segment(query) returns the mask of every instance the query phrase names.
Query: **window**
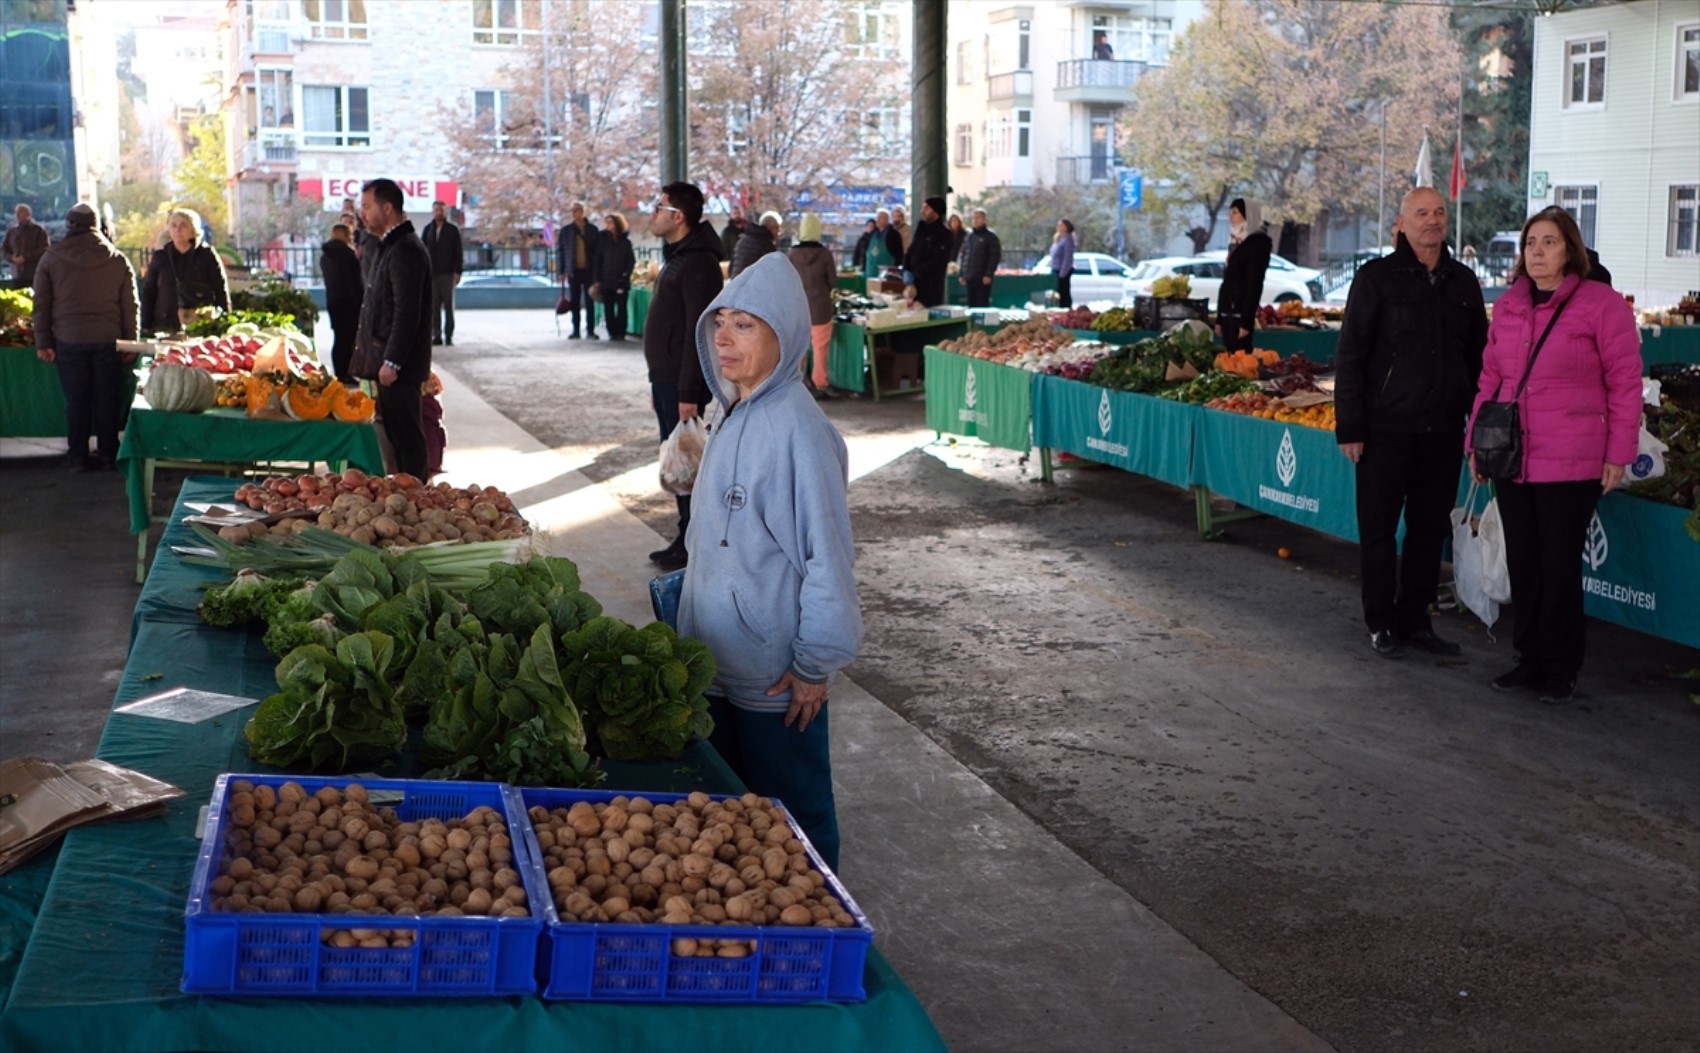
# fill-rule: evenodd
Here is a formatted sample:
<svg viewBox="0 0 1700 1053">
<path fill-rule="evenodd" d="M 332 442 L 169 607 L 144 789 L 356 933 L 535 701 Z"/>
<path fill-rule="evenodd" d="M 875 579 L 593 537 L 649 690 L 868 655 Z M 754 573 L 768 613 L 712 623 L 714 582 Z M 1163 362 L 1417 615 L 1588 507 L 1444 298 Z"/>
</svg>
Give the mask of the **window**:
<svg viewBox="0 0 1700 1053">
<path fill-rule="evenodd" d="M 1604 106 L 1607 51 L 1607 39 L 1601 38 L 1566 41 L 1567 71 L 1567 85 L 1565 102 L 1566 108 L 1599 108 Z"/>
<path fill-rule="evenodd" d="M 303 11 L 308 24 L 310 38 L 317 40 L 338 40 L 359 41 L 368 39 L 368 30 L 364 0 L 303 0 Z"/>
<path fill-rule="evenodd" d="M 1594 185 L 1555 186 L 1555 202 L 1576 220 L 1584 241 L 1590 247 L 1594 246 L 1598 200 L 1598 187 Z"/>
<path fill-rule="evenodd" d="M 956 51 L 956 83 L 960 85 L 971 83 L 970 58 L 970 43 L 965 41 L 958 43 Z"/>
<path fill-rule="evenodd" d="M 248 21 L 253 49 L 261 53 L 287 53 L 290 49 L 291 25 L 293 14 L 288 0 L 253 0 L 248 9 Z"/>
<path fill-rule="evenodd" d="M 1669 197 L 1667 245 L 1665 256 L 1670 257 L 1700 257 L 1700 184 L 1672 185 Z"/>
<path fill-rule="evenodd" d="M 904 140 L 903 120 L 907 113 L 906 109 L 888 106 L 871 108 L 864 114 L 863 123 L 862 148 L 864 153 L 870 155 L 883 155 L 891 149 L 892 145 Z"/>
<path fill-rule="evenodd" d="M 1021 19 L 1018 23 L 1017 54 L 1016 70 L 1031 70 L 1031 21 Z"/>
<path fill-rule="evenodd" d="M 513 46 L 540 33 L 542 13 L 540 0 L 472 0 L 473 43 Z"/>
<path fill-rule="evenodd" d="M 973 166 L 973 139 L 972 126 L 968 124 L 957 124 L 955 130 L 955 136 L 954 165 L 962 167 Z"/>
<path fill-rule="evenodd" d="M 1026 109 L 1016 110 L 1016 156 L 1022 158 L 1030 157 L 1031 149 L 1031 111 Z"/>
<path fill-rule="evenodd" d="M 1119 111 L 1115 108 L 1105 107 L 1093 107 L 1090 112 L 1089 122 L 1090 162 L 1090 179 L 1096 182 L 1110 179 L 1117 162 L 1115 143 L 1115 128 Z"/>
<path fill-rule="evenodd" d="M 320 147 L 367 147 L 371 146 L 368 89 L 360 87 L 303 86 L 302 96 L 304 115 L 304 145 Z"/>
<path fill-rule="evenodd" d="M 727 105 L 726 135 L 726 155 L 731 156 L 739 156 L 749 149 L 748 126 L 751 106 L 747 103 L 734 102 Z"/>
<path fill-rule="evenodd" d="M 294 128 L 292 71 L 285 69 L 261 68 L 257 72 L 259 114 L 258 127 L 263 130 Z"/>
<path fill-rule="evenodd" d="M 845 30 L 846 53 L 852 58 L 875 59 L 895 58 L 898 38 L 896 16 L 887 10 L 884 0 L 860 0 L 845 15 Z"/>
<path fill-rule="evenodd" d="M 1676 27 L 1677 52 L 1675 66 L 1675 100 L 1679 102 L 1691 102 L 1700 101 L 1700 22 Z"/>
</svg>

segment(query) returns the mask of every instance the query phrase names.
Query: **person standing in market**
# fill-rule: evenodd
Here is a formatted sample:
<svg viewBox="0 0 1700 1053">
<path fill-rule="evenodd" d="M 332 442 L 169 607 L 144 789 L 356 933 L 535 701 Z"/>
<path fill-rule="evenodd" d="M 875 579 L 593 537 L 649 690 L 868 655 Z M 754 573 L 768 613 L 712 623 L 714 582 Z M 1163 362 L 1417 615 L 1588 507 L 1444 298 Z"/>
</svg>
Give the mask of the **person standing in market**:
<svg viewBox="0 0 1700 1053">
<path fill-rule="evenodd" d="M 42 255 L 33 277 L 34 331 L 38 359 L 56 365 L 66 404 L 68 460 L 77 472 L 116 467 L 124 362 L 115 343 L 137 338 L 139 319 L 134 272 L 123 254 L 96 230 L 96 214 L 88 203 L 77 203 L 66 214 L 66 236 Z M 96 444 L 94 456 L 89 451 L 91 430 Z"/>
<path fill-rule="evenodd" d="M 912 232 L 907 219 L 906 209 L 900 205 L 895 205 L 891 211 L 891 227 L 896 231 L 900 248 L 898 259 L 904 258 L 912 243 Z"/>
<path fill-rule="evenodd" d="M 877 225 L 872 218 L 866 221 L 864 230 L 853 247 L 851 262 L 851 267 L 858 272 L 864 273 L 866 257 L 870 244 L 877 230 Z"/>
<path fill-rule="evenodd" d="M 1001 262 L 1001 243 L 997 236 L 987 225 L 987 212 L 983 209 L 975 209 L 971 215 L 972 229 L 963 241 L 959 264 L 959 278 L 964 286 L 968 307 L 988 307 L 995 273 Z"/>
<path fill-rule="evenodd" d="M 1495 303 L 1472 419 L 1484 402 L 1516 399 L 1520 408 L 1523 462 L 1514 478 L 1496 480 L 1496 494 L 1504 525 L 1506 556 L 1515 620 L 1512 640 L 1518 665 L 1491 682 L 1500 691 L 1534 690 L 1540 702 L 1559 705 L 1572 699 L 1584 657 L 1586 620 L 1582 576 L 1578 566 L 1599 499 L 1622 483 L 1627 465 L 1636 460 L 1642 412 L 1642 361 L 1634 314 L 1608 285 L 1592 280 L 1592 262 L 1575 219 L 1556 205 L 1540 211 L 1525 222 L 1509 289 Z M 1487 482 L 1472 452 L 1471 469 L 1477 481 Z M 1528 385 L 1516 395 L 1526 370 Z"/>
<path fill-rule="evenodd" d="M 777 251 L 777 240 L 782 224 L 781 217 L 775 212 L 769 211 L 762 214 L 758 223 L 746 229 L 738 239 L 732 255 L 728 273 L 728 277 L 735 277 L 762 256 Z"/>
<path fill-rule="evenodd" d="M 381 177 L 363 184 L 361 206 L 367 228 L 380 244 L 361 309 L 352 371 L 356 377 L 378 381 L 377 409 L 393 452 L 393 471 L 406 472 L 422 480 L 429 478 L 429 455 L 421 405 L 422 388 L 431 376 L 430 316 L 432 300 L 432 274 L 429 253 L 405 214 L 403 191 L 395 181 Z"/>
<path fill-rule="evenodd" d="M 33 220 L 33 211 L 30 205 L 21 203 L 15 206 L 15 224 L 8 229 L 0 246 L 0 251 L 11 265 L 12 287 L 19 289 L 28 289 L 32 287 L 35 273 L 41 259 L 48 249 L 51 239 L 45 227 Z"/>
<path fill-rule="evenodd" d="M 1273 247 L 1262 221 L 1260 203 L 1236 197 L 1230 205 L 1230 248 L 1217 298 L 1218 330 L 1227 351 L 1252 351 L 1253 336 L 1265 278 Z"/>
<path fill-rule="evenodd" d="M 960 259 L 963 244 L 966 239 L 968 231 L 959 213 L 952 213 L 947 220 L 947 224 L 952 236 L 952 247 L 951 258 L 955 260 Z"/>
<path fill-rule="evenodd" d="M 1064 309 L 1072 309 L 1071 280 L 1075 247 L 1074 224 L 1067 218 L 1058 221 L 1054 238 L 1048 257 L 1051 272 L 1055 278 L 1058 306 Z"/>
<path fill-rule="evenodd" d="M 581 307 L 585 315 L 585 331 L 590 339 L 596 339 L 596 307 L 590 293 L 601 235 L 595 226 L 587 220 L 584 202 L 574 202 L 571 206 L 571 221 L 562 226 L 556 237 L 557 269 L 566 290 L 572 322 L 571 340 L 581 339 L 580 317 Z"/>
<path fill-rule="evenodd" d="M 829 399 L 828 357 L 832 342 L 834 322 L 833 295 L 837 274 L 832 252 L 821 243 L 822 226 L 819 216 L 809 212 L 799 222 L 799 241 L 787 254 L 801 281 L 809 309 L 812 366 L 805 374 L 811 392 L 817 400 Z"/>
<path fill-rule="evenodd" d="M 203 226 L 200 215 L 189 209 L 175 209 L 168 215 L 167 243 L 152 254 L 145 273 L 141 297 L 141 332 L 180 331 L 189 323 L 188 312 L 204 307 L 215 307 L 228 312 L 231 304 L 226 273 L 216 251 L 203 241 Z"/>
<path fill-rule="evenodd" d="M 695 184 L 679 181 L 665 185 L 651 215 L 651 233 L 663 240 L 663 265 L 654 285 L 650 311 L 643 328 L 644 353 L 661 442 L 665 442 L 680 422 L 698 417 L 711 397 L 695 347 L 696 325 L 705 308 L 724 288 L 719 257 L 721 243 L 711 224 L 702 221 L 703 193 Z M 648 558 L 665 570 L 679 569 L 687 564 L 686 533 L 691 523 L 692 495 L 676 495 L 680 531 L 671 545 L 650 553 Z"/>
<path fill-rule="evenodd" d="M 1354 276 L 1336 356 L 1336 436 L 1341 452 L 1355 465 L 1363 611 L 1373 651 L 1386 659 L 1403 657 L 1406 646 L 1439 656 L 1457 656 L 1462 648 L 1434 633 L 1429 611 L 1437 596 L 1442 551 L 1449 532 L 1464 447 L 1464 432 L 1481 370 L 1487 323 L 1480 284 L 1469 269 L 1451 257 L 1446 247 L 1447 205 L 1432 187 L 1411 190 L 1403 199 L 1394 253 L 1362 264 Z M 1396 537 L 1402 515 L 1406 526 L 1401 556 Z"/>
<path fill-rule="evenodd" d="M 595 282 L 592 287 L 593 299 L 599 299 L 604 306 L 604 316 L 610 341 L 624 342 L 627 330 L 627 309 L 632 277 L 635 267 L 635 252 L 630 241 L 627 222 L 623 214 L 615 212 L 604 216 L 604 228 L 600 244 Z"/>
<path fill-rule="evenodd" d="M 874 222 L 875 228 L 864 257 L 864 274 L 870 278 L 877 278 L 885 267 L 900 266 L 904 256 L 902 239 L 893 225 L 888 211 L 881 209 L 876 212 Z"/>
<path fill-rule="evenodd" d="M 922 221 L 917 228 L 905 259 L 905 268 L 909 273 L 917 301 L 928 307 L 943 305 L 946 300 L 946 282 L 950 256 L 951 236 L 943 221 L 946 200 L 938 195 L 925 199 L 921 213 Z"/>
<path fill-rule="evenodd" d="M 829 867 L 837 868 L 840 843 L 831 778 L 828 701 L 833 679 L 858 653 L 864 632 L 854 573 L 854 545 L 847 499 L 848 460 L 845 442 L 804 388 L 800 366 L 810 347 L 810 307 L 795 266 L 778 256 L 767 256 L 743 272 L 702 312 L 693 339 L 700 369 L 718 405 L 719 416 L 706 445 L 696 484 L 704 500 L 688 533 L 689 561 L 679 601 L 678 632 L 701 640 L 714 656 L 718 672 L 709 693 L 712 745 L 753 792 L 781 798 Z"/>
<path fill-rule="evenodd" d="M 433 271 L 432 344 L 451 346 L 455 326 L 454 309 L 455 291 L 461 279 L 464 260 L 460 228 L 448 220 L 445 202 L 435 201 L 433 205 L 433 219 L 426 227 L 422 239 L 430 256 Z"/>
<path fill-rule="evenodd" d="M 742 206 L 733 205 L 730 210 L 729 218 L 721 233 L 721 260 L 729 263 L 734 260 L 737 243 L 751 229 Z"/>
<path fill-rule="evenodd" d="M 320 270 L 324 280 L 326 305 L 333 333 L 333 345 L 331 355 L 333 376 L 346 384 L 354 381 L 351 364 L 365 290 L 360 262 L 353 245 L 354 230 L 350 225 L 340 222 L 332 226 L 331 237 L 321 247 Z"/>
</svg>

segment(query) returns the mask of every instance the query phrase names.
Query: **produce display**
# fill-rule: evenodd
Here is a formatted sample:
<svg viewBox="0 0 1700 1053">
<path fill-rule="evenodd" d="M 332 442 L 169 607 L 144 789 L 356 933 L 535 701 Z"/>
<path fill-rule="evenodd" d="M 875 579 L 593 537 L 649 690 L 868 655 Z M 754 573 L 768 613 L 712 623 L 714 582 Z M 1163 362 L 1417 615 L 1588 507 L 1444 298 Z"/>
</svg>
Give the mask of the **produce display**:
<svg viewBox="0 0 1700 1053">
<path fill-rule="evenodd" d="M 458 819 L 402 822 L 394 808 L 375 806 L 364 785 L 324 786 L 311 795 L 294 780 L 275 787 L 236 779 L 226 800 L 228 822 L 222 862 L 209 887 L 214 912 L 414 917 L 425 916 L 530 917 L 531 912 L 504 815 L 484 805 Z M 332 947 L 412 947 L 418 928 L 351 927 L 323 929 L 320 939 Z"/>
<path fill-rule="evenodd" d="M 1139 329 L 1135 314 L 1131 309 L 1123 307 L 1113 307 L 1096 317 L 1090 327 L 1101 332 L 1127 332 Z"/>
<path fill-rule="evenodd" d="M 1155 299 L 1188 299 L 1191 294 L 1190 275 L 1166 275 L 1157 279 L 1152 283 L 1151 294 Z"/>
<path fill-rule="evenodd" d="M 1271 366 L 1280 362 L 1280 357 L 1276 352 L 1267 350 L 1223 352 L 1216 354 L 1212 362 L 1212 368 L 1247 378 L 1257 379 L 1260 366 Z"/>
<path fill-rule="evenodd" d="M 149 405 L 162 412 L 199 412 L 213 407 L 216 403 L 216 385 L 210 373 L 202 369 L 168 363 L 157 363 L 149 373 L 144 390 Z"/>
<path fill-rule="evenodd" d="M 1151 393 L 1178 381 L 1189 380 L 1210 368 L 1215 348 L 1207 326 L 1183 324 L 1160 336 L 1148 338 L 1118 349 L 1100 360 L 1088 378 L 1090 383 L 1120 391 Z"/>
<path fill-rule="evenodd" d="M 1272 305 L 1260 306 L 1257 313 L 1257 325 L 1262 328 L 1296 327 L 1317 328 L 1324 322 L 1338 322 L 1344 319 L 1344 308 L 1335 306 L 1310 305 L 1295 299 Z"/>
<path fill-rule="evenodd" d="M 1018 365 L 1022 358 L 1034 359 L 1054 352 L 1074 342 L 1074 334 L 1053 324 L 1049 319 L 1041 317 L 1003 327 L 994 333 L 983 330 L 974 330 L 962 337 L 943 341 L 938 345 L 942 350 L 1000 364 Z"/>
<path fill-rule="evenodd" d="M 183 329 L 186 335 L 192 337 L 217 337 L 225 335 L 237 327 L 256 327 L 261 330 L 274 329 L 296 330 L 295 320 L 292 314 L 253 310 L 235 310 L 221 313 L 216 307 L 198 309 L 195 318 Z"/>
<path fill-rule="evenodd" d="M 857 924 L 795 835 L 783 811 L 770 800 L 751 794 L 719 800 L 699 791 L 675 804 L 656 804 L 642 797 L 618 796 L 607 802 L 576 801 L 569 808 L 533 806 L 527 813 L 541 848 L 551 897 L 563 922 L 852 928 Z M 743 958 L 754 951 L 749 941 L 679 936 L 670 943 L 675 957 Z"/>
<path fill-rule="evenodd" d="M 279 328 L 262 329 L 251 323 L 237 323 L 223 336 L 209 336 L 193 342 L 169 345 L 155 356 L 155 363 L 182 365 L 218 374 L 227 374 L 255 370 L 258 358 L 268 343 L 281 340 L 291 372 L 305 377 L 322 374 L 309 339 L 293 329 Z"/>
<path fill-rule="evenodd" d="M 446 542 L 506 541 L 523 537 L 529 528 L 509 498 L 496 487 L 454 487 L 447 483 L 429 485 L 406 473 L 374 477 L 352 467 L 341 473 L 270 478 L 259 483 L 245 483 L 234 492 L 235 500 L 269 515 L 299 511 L 317 511 L 316 518 L 285 519 L 267 528 L 273 535 L 299 534 L 314 525 L 366 545 L 382 544 L 398 547 Z M 250 528 L 228 527 L 219 530 L 220 539 L 239 545 L 253 536 Z"/>
<path fill-rule="evenodd" d="M 29 290 L 0 289 L 0 347 L 18 347 L 33 348 L 35 341 L 33 326 L 33 296 Z"/>
<path fill-rule="evenodd" d="M 1094 322 L 1098 316 L 1096 312 L 1085 306 L 1076 306 L 1064 311 L 1048 313 L 1049 320 L 1054 324 L 1062 328 L 1072 330 L 1080 330 L 1094 328 Z"/>
<path fill-rule="evenodd" d="M 1335 410 L 1332 402 L 1318 402 L 1304 406 L 1290 406 L 1280 399 L 1261 392 L 1249 392 L 1213 399 L 1205 403 L 1207 408 L 1330 431 L 1335 430 Z"/>
<path fill-rule="evenodd" d="M 1233 373 L 1212 369 L 1176 387 L 1158 392 L 1158 397 L 1171 400 L 1195 404 L 1201 404 L 1235 395 L 1257 391 L 1257 382 Z"/>
</svg>

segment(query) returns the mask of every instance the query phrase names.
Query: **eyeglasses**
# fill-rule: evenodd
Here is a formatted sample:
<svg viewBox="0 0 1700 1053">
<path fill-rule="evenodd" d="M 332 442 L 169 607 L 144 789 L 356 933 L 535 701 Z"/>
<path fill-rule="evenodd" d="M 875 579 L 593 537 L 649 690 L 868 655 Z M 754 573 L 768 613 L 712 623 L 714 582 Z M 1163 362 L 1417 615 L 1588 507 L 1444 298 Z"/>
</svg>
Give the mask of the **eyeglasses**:
<svg viewBox="0 0 1700 1053">
<path fill-rule="evenodd" d="M 682 210 L 672 206 L 658 202 L 653 207 L 653 211 L 656 213 L 667 211 L 682 215 Z"/>
</svg>

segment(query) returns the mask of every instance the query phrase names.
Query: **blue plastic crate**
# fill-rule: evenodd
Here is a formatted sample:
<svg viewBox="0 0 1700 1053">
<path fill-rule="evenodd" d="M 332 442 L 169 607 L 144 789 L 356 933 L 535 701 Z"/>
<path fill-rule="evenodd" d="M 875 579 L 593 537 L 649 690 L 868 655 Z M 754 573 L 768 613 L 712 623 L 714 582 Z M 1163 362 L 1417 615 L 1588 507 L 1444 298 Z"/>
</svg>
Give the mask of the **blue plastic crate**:
<svg viewBox="0 0 1700 1053">
<path fill-rule="evenodd" d="M 536 844 L 526 815 L 511 810 L 511 797 L 499 783 L 304 777 L 226 774 L 217 780 L 191 885 L 186 916 L 185 993 L 245 996 L 291 996 L 432 997 L 531 994 L 537 991 L 537 953 L 545 919 L 555 916 L 533 854 Z M 245 779 L 257 786 L 297 782 L 310 794 L 325 786 L 341 787 L 358 782 L 375 798 L 399 797 L 387 803 L 406 820 L 459 818 L 481 805 L 503 811 L 511 833 L 514 869 L 520 874 L 532 916 L 525 918 L 449 917 L 346 914 L 270 914 L 213 912 L 210 885 L 222 862 L 228 825 L 225 804 L 231 782 Z M 321 942 L 325 931 L 355 928 L 412 931 L 415 941 L 407 948 L 336 948 Z"/>
<path fill-rule="evenodd" d="M 506 787 L 514 799 L 509 811 L 521 816 L 536 887 L 545 890 L 547 977 L 542 995 L 548 999 L 602 1001 L 728 1003 L 863 1002 L 867 997 L 863 983 L 866 957 L 874 936 L 871 924 L 787 812 L 787 821 L 835 896 L 855 920 L 855 928 L 835 929 L 727 924 L 678 926 L 655 924 L 562 922 L 548 892 L 542 852 L 526 812 L 532 805 L 552 809 L 584 801 L 601 804 L 619 796 L 641 796 L 659 805 L 685 800 L 686 794 Z M 754 953 L 740 959 L 674 957 L 671 942 L 680 938 L 749 940 Z"/>
</svg>

